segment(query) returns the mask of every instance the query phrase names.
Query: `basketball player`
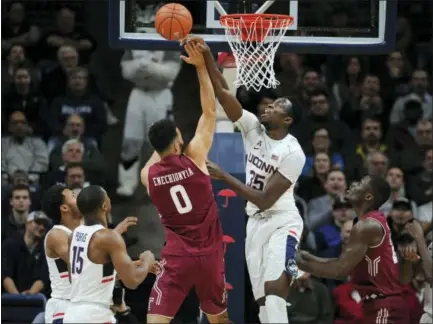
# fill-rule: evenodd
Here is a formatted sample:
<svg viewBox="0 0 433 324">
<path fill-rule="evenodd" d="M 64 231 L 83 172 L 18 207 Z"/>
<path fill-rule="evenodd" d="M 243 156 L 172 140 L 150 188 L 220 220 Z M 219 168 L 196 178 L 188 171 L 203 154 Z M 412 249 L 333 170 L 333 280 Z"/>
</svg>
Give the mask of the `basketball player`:
<svg viewBox="0 0 433 324">
<path fill-rule="evenodd" d="M 65 312 L 69 304 L 71 287 L 70 284 L 67 264 L 69 259 L 68 246 L 68 239 L 73 230 L 81 224 L 82 218 L 80 213 L 76 205 L 76 197 L 73 192 L 61 184 L 55 184 L 44 195 L 42 202 L 42 209 L 52 220 L 54 224 L 53 228 L 48 232 L 45 238 L 45 251 L 48 267 L 52 291 L 50 300 L 47 302 L 45 310 L 45 323 L 62 323 Z M 135 217 L 128 217 L 114 229 L 120 234 L 126 232 L 129 226 L 136 224 L 137 220 Z"/>
<path fill-rule="evenodd" d="M 366 176 L 358 183 L 354 183 L 347 192 L 346 198 L 352 205 L 357 215 L 348 242 L 339 258 L 335 259 L 329 259 L 319 258 L 302 251 L 298 255 L 298 264 L 301 269 L 316 276 L 335 279 L 340 278 L 347 278 L 350 274 L 350 280 L 354 285 L 354 289 L 360 293 L 363 303 L 364 318 L 361 323 L 369 324 L 373 323 L 402 324 L 409 323 L 409 313 L 406 309 L 404 287 L 400 282 L 399 261 L 391 239 L 390 229 L 387 223 L 385 215 L 377 210 L 388 200 L 391 190 L 389 185 L 383 178 Z"/>
<path fill-rule="evenodd" d="M 145 279 L 155 261 L 152 252 L 146 251 L 140 255 L 140 263 L 134 263 L 127 254 L 125 243 L 120 234 L 113 230 L 107 229 L 107 214 L 111 208 L 111 202 L 104 189 L 98 186 L 88 186 L 81 191 L 77 198 L 77 205 L 79 210 L 84 217 L 84 224 L 77 227 L 69 238 L 69 268 L 71 280 L 71 301 L 64 318 L 64 323 L 116 323 L 110 308 L 115 280 L 116 272 L 125 286 L 131 289 L 136 289 L 141 282 Z"/>
<path fill-rule="evenodd" d="M 248 201 L 246 211 L 249 216 L 245 250 L 246 259 L 254 296 L 260 307 L 259 318 L 262 323 L 288 323 L 286 301 L 291 283 L 299 275 L 295 255 L 303 229 L 303 221 L 296 206 L 293 192 L 296 182 L 302 171 L 306 160 L 305 155 L 296 138 L 289 134 L 289 128 L 293 121 L 292 103 L 287 98 L 279 98 L 259 112 L 259 118 L 243 109 L 238 100 L 229 92 L 227 84 L 215 63 L 208 47 L 201 38 L 191 38 L 188 42 L 200 44 L 217 97 L 229 119 L 241 130 L 247 156 L 246 185 L 239 181 L 213 164 L 208 164 L 211 176 L 226 182 L 233 190 Z"/>
<path fill-rule="evenodd" d="M 156 151 L 141 172 L 141 181 L 147 188 L 151 199 L 158 211 L 165 228 L 166 244 L 161 252 L 162 258 L 159 264 L 161 269 L 150 296 L 147 323 L 169 323 L 176 313 L 187 294 L 194 287 L 200 301 L 200 307 L 211 323 L 228 323 L 227 306 L 227 295 L 225 289 L 223 235 L 206 163 L 207 156 L 212 144 L 216 120 L 216 105 L 214 91 L 207 72 L 203 56 L 195 45 L 185 45 L 185 49 L 189 57 L 183 57 L 183 61 L 196 66 L 199 81 L 202 112 L 193 139 L 182 152 L 183 139 L 180 131 L 171 120 L 162 120 L 152 125 L 149 131 L 149 140 Z"/>
</svg>

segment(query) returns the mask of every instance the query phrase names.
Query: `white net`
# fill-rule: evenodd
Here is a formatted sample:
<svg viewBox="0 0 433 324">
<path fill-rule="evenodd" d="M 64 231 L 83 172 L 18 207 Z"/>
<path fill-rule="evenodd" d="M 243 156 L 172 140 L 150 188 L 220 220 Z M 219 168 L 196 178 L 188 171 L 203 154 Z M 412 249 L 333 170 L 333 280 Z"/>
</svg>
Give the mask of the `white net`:
<svg viewBox="0 0 433 324">
<path fill-rule="evenodd" d="M 233 18 L 229 16 L 222 17 L 221 22 L 225 29 L 225 33 L 236 62 L 236 72 L 235 87 L 245 86 L 247 90 L 251 88 L 259 92 L 262 87 L 269 88 L 276 88 L 279 83 L 275 76 L 275 73 L 273 68 L 275 55 L 282 38 L 290 26 L 293 22 L 292 17 L 277 16 L 270 18 L 270 16 L 263 15 L 245 18 L 241 16 L 237 16 Z"/>
</svg>

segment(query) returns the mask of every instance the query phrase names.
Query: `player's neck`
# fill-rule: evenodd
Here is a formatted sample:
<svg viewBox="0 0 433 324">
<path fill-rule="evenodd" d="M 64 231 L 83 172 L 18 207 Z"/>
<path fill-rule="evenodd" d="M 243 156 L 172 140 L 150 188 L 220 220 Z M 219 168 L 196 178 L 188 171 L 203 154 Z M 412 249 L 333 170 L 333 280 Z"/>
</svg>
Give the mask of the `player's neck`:
<svg viewBox="0 0 433 324">
<path fill-rule="evenodd" d="M 268 137 L 274 140 L 280 140 L 284 138 L 288 135 L 289 132 L 288 129 L 279 128 L 277 129 L 268 129 L 267 128 L 266 133 Z"/>
<path fill-rule="evenodd" d="M 358 218 L 361 219 L 367 214 L 371 212 L 372 211 L 371 209 L 364 206 L 360 206 L 362 207 L 354 207 L 354 210 Z"/>
<path fill-rule="evenodd" d="M 99 219 L 95 218 L 96 219 L 93 218 L 89 219 L 85 219 L 84 224 L 87 226 L 99 225 L 103 225 Z"/>
<path fill-rule="evenodd" d="M 76 219 L 72 218 L 61 222 L 61 226 L 62 225 L 66 227 L 72 231 L 73 231 L 81 224 L 81 220 L 80 219 Z"/>
</svg>

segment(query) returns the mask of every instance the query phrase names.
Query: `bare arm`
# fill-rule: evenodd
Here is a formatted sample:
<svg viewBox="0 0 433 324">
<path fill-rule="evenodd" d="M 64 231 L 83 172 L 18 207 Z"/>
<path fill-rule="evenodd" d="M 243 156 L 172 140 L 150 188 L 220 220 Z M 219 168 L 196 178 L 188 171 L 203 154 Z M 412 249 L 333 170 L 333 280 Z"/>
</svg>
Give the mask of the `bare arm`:
<svg viewBox="0 0 433 324">
<path fill-rule="evenodd" d="M 150 158 L 142 169 L 140 173 L 140 175 L 141 181 L 144 186 L 148 187 L 148 176 L 149 168 L 154 164 L 160 161 L 161 159 L 159 155 L 155 150 L 154 152 Z"/>
<path fill-rule="evenodd" d="M 200 94 L 202 113 L 197 126 L 195 134 L 185 151 L 185 154 L 195 161 L 199 167 L 205 169 L 208 152 L 210 151 L 212 145 L 215 128 L 216 118 L 216 102 L 214 90 L 207 71 L 206 66 L 203 64 L 196 66 L 198 78 L 200 86 Z M 203 56 L 198 50 L 195 54 L 191 53 L 190 55 L 197 55 L 201 57 Z"/>
<path fill-rule="evenodd" d="M 319 258 L 306 253 L 302 253 L 298 254 L 297 262 L 300 269 L 313 275 L 326 278 L 337 279 L 347 277 L 356 266 L 365 256 L 369 247 L 374 245 L 383 238 L 384 232 L 379 223 L 373 220 L 367 220 L 359 221 L 353 228 L 351 232 L 349 242 L 339 258 L 331 259 Z"/>
<path fill-rule="evenodd" d="M 136 289 L 144 280 L 147 276 L 150 268 L 152 264 L 148 262 L 143 262 L 136 266 L 127 253 L 124 241 L 120 234 L 111 230 L 102 231 L 100 231 L 101 235 L 98 241 L 98 246 L 106 251 L 110 257 L 114 267 L 125 286 L 130 289 Z"/>
</svg>

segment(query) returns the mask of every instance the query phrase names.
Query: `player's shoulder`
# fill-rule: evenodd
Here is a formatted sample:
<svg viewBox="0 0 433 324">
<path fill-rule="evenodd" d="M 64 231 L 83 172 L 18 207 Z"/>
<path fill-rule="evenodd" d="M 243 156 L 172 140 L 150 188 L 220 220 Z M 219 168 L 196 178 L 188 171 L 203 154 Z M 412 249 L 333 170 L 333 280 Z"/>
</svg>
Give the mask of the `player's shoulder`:
<svg viewBox="0 0 433 324">
<path fill-rule="evenodd" d="M 60 241 L 67 240 L 72 232 L 72 231 L 69 232 L 63 229 L 57 227 L 53 227 L 46 235 L 46 242 L 49 243 L 56 243 Z"/>
<path fill-rule="evenodd" d="M 285 156 L 293 155 L 291 156 L 294 158 L 301 159 L 305 159 L 305 154 L 302 148 L 302 147 L 298 141 L 297 138 L 290 134 L 288 134 L 283 140 L 281 143 L 281 150 Z"/>
<path fill-rule="evenodd" d="M 382 224 L 376 219 L 371 217 L 364 217 L 366 218 L 358 219 L 358 220 L 354 225 L 352 230 L 354 235 L 356 235 L 363 239 L 371 240 L 373 238 L 379 235 L 383 236 L 384 232 L 384 228 Z"/>
</svg>

